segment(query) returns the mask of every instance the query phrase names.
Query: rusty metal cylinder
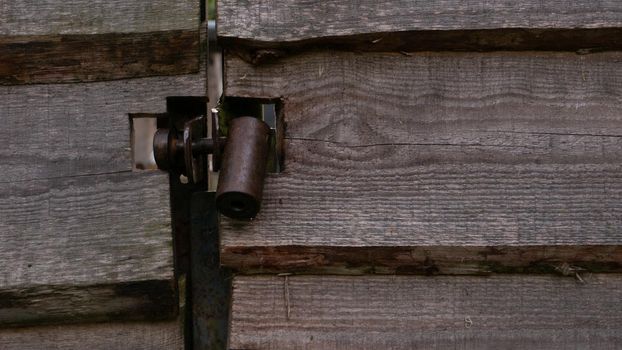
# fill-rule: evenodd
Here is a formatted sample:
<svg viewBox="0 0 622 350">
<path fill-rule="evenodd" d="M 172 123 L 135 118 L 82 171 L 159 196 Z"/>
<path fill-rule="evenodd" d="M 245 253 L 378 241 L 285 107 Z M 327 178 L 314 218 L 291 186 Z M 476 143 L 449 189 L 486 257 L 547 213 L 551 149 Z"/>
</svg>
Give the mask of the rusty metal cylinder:
<svg viewBox="0 0 622 350">
<path fill-rule="evenodd" d="M 268 154 L 270 130 L 267 124 L 260 120 L 253 117 L 239 117 L 231 120 L 220 171 L 216 199 L 217 208 L 223 215 L 237 219 L 250 219 L 255 217 L 260 209 Z"/>
</svg>

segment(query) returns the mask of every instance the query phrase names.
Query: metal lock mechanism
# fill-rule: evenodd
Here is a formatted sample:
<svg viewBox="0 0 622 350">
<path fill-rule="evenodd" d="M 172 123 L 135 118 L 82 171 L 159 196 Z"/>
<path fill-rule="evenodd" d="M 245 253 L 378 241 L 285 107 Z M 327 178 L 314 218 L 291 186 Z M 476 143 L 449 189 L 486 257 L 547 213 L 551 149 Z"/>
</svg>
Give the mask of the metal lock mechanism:
<svg viewBox="0 0 622 350">
<path fill-rule="evenodd" d="M 171 120 L 167 128 L 158 128 L 154 136 L 153 147 L 155 161 L 159 169 L 185 175 L 190 183 L 196 184 L 207 181 L 208 173 L 207 168 L 208 154 L 212 154 L 212 171 L 220 171 L 216 197 L 216 205 L 219 212 L 226 216 L 236 219 L 250 219 L 255 217 L 260 209 L 269 148 L 270 128 L 265 122 L 254 117 L 248 116 L 236 117 L 230 120 L 227 138 L 220 134 L 218 110 L 212 108 L 208 117 L 204 102 L 193 107 L 187 105 L 178 109 L 180 103 L 197 104 L 197 101 L 174 97 L 167 99 L 168 116 Z M 211 138 L 206 137 L 208 119 L 211 123 Z"/>
</svg>

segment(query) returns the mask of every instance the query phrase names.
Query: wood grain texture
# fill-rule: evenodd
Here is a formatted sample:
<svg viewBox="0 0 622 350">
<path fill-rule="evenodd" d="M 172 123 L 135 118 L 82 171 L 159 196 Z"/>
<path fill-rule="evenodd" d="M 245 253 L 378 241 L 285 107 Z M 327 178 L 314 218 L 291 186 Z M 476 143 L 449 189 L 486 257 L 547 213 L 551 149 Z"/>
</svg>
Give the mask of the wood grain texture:
<svg viewBox="0 0 622 350">
<path fill-rule="evenodd" d="M 96 81 L 148 76 L 182 74 L 199 72 L 199 38 L 198 29 L 182 31 L 165 31 L 145 33 L 77 35 L 21 36 L 0 36 L 0 85 Z"/>
<path fill-rule="evenodd" d="M 29 327 L 25 328 L 0 329 L 0 348 L 7 350 L 42 350 L 53 349 L 80 350 L 84 349 L 103 350 L 183 350 L 183 337 L 178 320 L 169 322 L 117 323 L 108 323 Z"/>
<path fill-rule="evenodd" d="M 65 177 L 56 179 L 4 183 L 0 184 L 0 212 L 2 216 L 0 223 L 0 260 L 6 262 L 0 266 L 0 324 L 9 325 L 54 321 L 75 322 L 84 319 L 156 319 L 169 318 L 177 313 L 174 280 L 167 175 L 159 173 L 143 173 L 121 172 L 101 175 Z"/>
<path fill-rule="evenodd" d="M 157 77 L 85 84 L 58 84 L 18 86 L 0 86 L 0 118 L 4 126 L 0 129 L 0 143 L 5 146 L 0 149 L 0 172 L 4 177 L 0 182 L 7 182 L 89 175 L 132 170 L 131 159 L 129 113 L 158 113 L 166 111 L 166 96 L 187 95 L 202 95 L 205 90 L 205 80 L 201 74 L 170 77 Z"/>
<path fill-rule="evenodd" d="M 617 0 L 591 1 L 579 1 L 551 0 L 547 1 L 529 0 L 514 1 L 510 0 L 487 1 L 477 0 L 406 1 L 390 0 L 378 1 L 370 0 L 352 1 L 346 0 L 332 1 L 312 0 L 268 0 L 256 1 L 220 0 L 218 4 L 218 31 L 220 37 L 246 39 L 257 41 L 297 41 L 321 37 L 342 36 L 373 33 L 388 33 L 410 31 L 430 31 L 504 29 L 562 29 L 585 28 L 614 28 L 622 26 L 622 4 Z"/>
<path fill-rule="evenodd" d="M 254 276 L 239 276 L 234 279 L 233 300 L 229 349 L 416 349 L 439 348 L 472 349 L 566 349 L 570 348 L 591 349 L 614 349 L 622 346 L 622 305 L 619 301 L 622 296 L 622 277 L 618 275 L 593 275 L 583 284 L 569 278 L 526 275 L 506 275 L 493 277 L 445 276 L 441 277 L 391 276 L 292 276 L 288 277 Z"/>
<path fill-rule="evenodd" d="M 590 270 L 619 270 L 622 217 L 622 185 L 621 141 L 622 57 L 619 52 L 578 56 L 566 53 L 422 53 L 410 55 L 397 54 L 318 52 L 283 59 L 272 64 L 253 66 L 233 56 L 226 57 L 226 95 L 283 99 L 285 123 L 285 172 L 267 177 L 262 210 L 256 219 L 249 223 L 223 219 L 221 223 L 221 259 L 224 264 L 246 272 L 279 271 L 382 272 L 475 272 L 537 270 L 549 271 L 565 263 Z"/>
<path fill-rule="evenodd" d="M 132 172 L 129 113 L 158 113 L 166 111 L 166 97 L 178 95 L 202 95 L 205 90 L 204 75 L 197 74 L 171 77 L 158 77 L 83 84 L 61 84 L 8 86 L 0 87 L 0 114 L 3 124 L 0 139 L 5 146 L 0 153 L 1 162 L 0 200 L 0 260 L 7 263 L 0 266 L 0 324 L 5 325 L 137 319 L 169 319 L 177 314 L 168 175 L 160 172 Z"/>
<path fill-rule="evenodd" d="M 81 82 L 161 75 L 197 73 L 199 65 L 199 1 L 190 0 L 174 1 L 84 1 L 28 0 L 24 1 L 7 1 L 0 6 L 0 85 L 44 83 Z"/>
<path fill-rule="evenodd" d="M 78 0 L 68 1 L 46 0 L 24 0 L 22 1 L 5 1 L 0 8 L 0 35 L 28 35 L 134 33 L 176 30 L 198 29 L 200 17 L 198 1 L 190 0 L 171 1 L 167 0 L 157 0 L 145 2 L 140 0 L 114 0 L 98 1 Z"/>
</svg>

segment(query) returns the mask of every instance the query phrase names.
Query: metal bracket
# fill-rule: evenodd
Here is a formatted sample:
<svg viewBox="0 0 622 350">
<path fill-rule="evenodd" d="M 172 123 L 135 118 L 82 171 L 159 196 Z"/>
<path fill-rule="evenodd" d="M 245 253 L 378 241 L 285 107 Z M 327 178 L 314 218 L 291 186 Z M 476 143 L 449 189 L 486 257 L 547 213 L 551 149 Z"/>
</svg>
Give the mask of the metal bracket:
<svg viewBox="0 0 622 350">
<path fill-rule="evenodd" d="M 159 169 L 185 175 L 189 183 L 196 184 L 207 180 L 207 155 L 212 154 L 212 171 L 220 171 L 216 200 L 217 208 L 222 214 L 237 219 L 250 219 L 256 216 L 260 209 L 269 145 L 270 129 L 268 125 L 257 118 L 246 116 L 231 119 L 229 129 L 228 137 L 222 137 L 219 129 L 218 110 L 214 109 L 210 111 L 211 137 L 207 138 L 207 114 L 196 114 L 196 108 L 187 108 L 192 113 L 180 116 L 184 123 L 171 121 L 168 128 L 160 128 L 155 132 L 153 147 L 155 160 Z"/>
</svg>

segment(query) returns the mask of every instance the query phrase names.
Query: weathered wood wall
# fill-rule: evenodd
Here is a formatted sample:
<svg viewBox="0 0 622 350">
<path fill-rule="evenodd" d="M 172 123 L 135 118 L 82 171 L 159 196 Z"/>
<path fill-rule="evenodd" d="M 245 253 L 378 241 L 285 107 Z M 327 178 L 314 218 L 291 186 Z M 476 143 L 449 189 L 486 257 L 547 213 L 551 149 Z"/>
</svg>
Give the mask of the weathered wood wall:
<svg viewBox="0 0 622 350">
<path fill-rule="evenodd" d="M 80 318 L 165 318 L 176 314 L 176 304 L 167 174 L 132 172 L 129 112 L 165 112 L 165 97 L 183 92 L 200 95 L 204 89 L 204 80 L 199 74 L 167 78 L 145 78 L 125 81 L 67 85 L 63 84 L 0 87 L 3 102 L 0 108 L 5 125 L 0 134 L 0 139 L 7 147 L 0 151 L 3 161 L 0 169 L 6 180 L 0 185 L 3 219 L 0 223 L 0 234 L 4 243 L 0 246 L 0 259 L 12 263 L 2 264 L 0 290 L 4 298 L 0 321 L 3 325 L 44 320 L 66 320 L 67 315 L 74 315 L 74 321 Z"/>
<path fill-rule="evenodd" d="M 620 164 L 621 101 L 620 53 L 605 53 L 579 56 L 573 53 L 414 53 L 407 56 L 397 53 L 355 53 L 321 52 L 299 55 L 270 64 L 254 66 L 230 55 L 226 60 L 227 94 L 237 96 L 283 98 L 283 113 L 286 123 L 284 172 L 268 177 L 262 211 L 257 219 L 247 224 L 223 219 L 223 263 L 243 269 L 278 270 L 329 268 L 373 269 L 377 272 L 443 270 L 473 272 L 509 268 L 551 269 L 562 262 L 618 271 L 622 260 Z"/>
<path fill-rule="evenodd" d="M 250 222 L 221 219 L 221 262 L 240 273 L 234 280 L 230 336 L 230 349 L 293 349 L 530 348 L 541 349 L 620 347 L 619 275 L 596 272 L 622 272 L 621 150 L 622 110 L 621 42 L 622 4 L 616 1 L 390 1 L 219 1 L 219 38 L 225 47 L 225 92 L 226 96 L 281 99 L 284 124 L 284 171 L 267 177 L 261 214 Z M 289 273 L 376 274 L 361 276 L 293 276 Z M 491 274 L 483 276 L 416 276 L 412 274 Z M 257 273 L 283 273 L 279 276 L 243 276 Z"/>
<path fill-rule="evenodd" d="M 0 327 L 38 325 L 31 327 L 0 330 L 0 348 L 40 348 L 58 346 L 72 348 L 180 348 L 183 344 L 183 332 L 176 320 L 178 313 L 177 284 L 174 267 L 168 175 L 163 173 L 133 171 L 130 138 L 130 113 L 164 113 L 166 96 L 205 94 L 205 76 L 200 71 L 200 3 L 196 1 L 102 1 L 45 1 L 9 2 L 0 6 L 0 109 L 1 131 L 0 172 L 3 176 L 0 187 L 0 261 Z M 95 325 L 37 326 L 41 323 L 99 322 L 108 320 L 170 320 L 163 323 L 103 323 Z"/>
<path fill-rule="evenodd" d="M 263 62 L 245 61 L 250 55 L 227 55 L 225 62 L 227 96 L 282 98 L 285 125 L 285 171 L 268 177 L 262 212 L 250 223 L 222 220 L 222 263 L 246 271 L 306 271 L 404 273 L 524 271 L 550 272 L 564 262 L 596 271 L 620 271 L 622 261 L 620 164 L 621 102 L 620 52 L 580 54 L 573 52 L 346 52 L 312 49 Z M 277 43 L 314 36 L 378 33 L 400 29 L 441 31 L 452 28 L 434 25 L 445 14 L 455 12 L 457 28 L 468 27 L 462 22 L 494 14 L 506 14 L 500 21 L 484 25 L 488 29 L 513 27 L 527 19 L 528 28 L 553 27 L 615 27 L 616 4 L 586 5 L 594 17 L 587 21 L 557 15 L 552 23 L 541 22 L 542 8 L 525 0 L 489 9 L 486 5 L 465 12 L 458 2 L 443 2 L 442 8 L 402 4 L 412 20 L 392 12 L 392 1 L 355 10 L 326 11 L 333 5 L 292 1 L 289 6 L 246 5 L 223 1 L 219 12 L 234 20 L 222 21 L 219 31 L 232 43 L 246 42 L 248 36 Z M 363 12 L 373 14 L 363 22 L 346 21 L 348 30 L 336 25 L 345 16 L 360 17 Z M 246 16 L 253 11 L 275 15 L 273 24 L 255 23 L 260 16 Z M 302 18 L 319 18 L 319 13 L 326 13 L 317 26 L 304 26 Z M 295 27 L 288 35 L 282 27 Z M 288 11 L 307 14 L 287 16 Z"/>
</svg>

